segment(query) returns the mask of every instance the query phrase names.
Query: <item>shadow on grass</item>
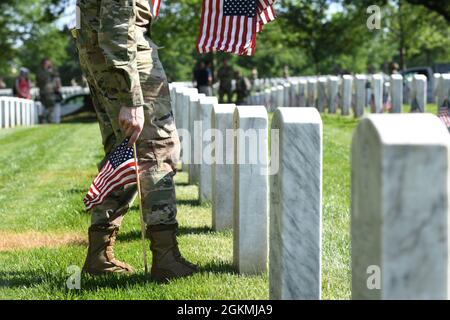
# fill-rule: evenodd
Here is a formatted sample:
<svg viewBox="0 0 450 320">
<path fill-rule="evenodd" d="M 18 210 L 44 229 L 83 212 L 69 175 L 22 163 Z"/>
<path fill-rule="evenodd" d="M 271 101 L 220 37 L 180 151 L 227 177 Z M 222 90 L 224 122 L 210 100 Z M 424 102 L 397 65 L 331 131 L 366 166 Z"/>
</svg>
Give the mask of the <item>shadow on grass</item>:
<svg viewBox="0 0 450 320">
<path fill-rule="evenodd" d="M 127 275 L 114 274 L 99 276 L 91 276 L 82 272 L 81 285 L 81 290 L 71 290 L 67 289 L 66 284 L 69 275 L 62 273 L 48 273 L 41 270 L 30 270 L 28 271 L 0 271 L 0 288 L 11 288 L 26 287 L 44 285 L 51 286 L 50 290 L 63 290 L 76 295 L 86 291 L 98 291 L 99 288 L 123 288 L 138 285 L 148 284 L 161 285 L 161 284 L 151 280 L 149 276 L 142 273 L 138 273 Z M 220 261 L 216 262 L 211 262 L 201 266 L 199 273 L 220 273 L 238 275 L 231 263 Z"/>
<path fill-rule="evenodd" d="M 232 274 L 237 274 L 237 273 L 233 265 L 228 262 L 218 261 L 216 262 L 211 262 L 204 265 L 200 266 L 200 272 L 225 273 Z"/>
<path fill-rule="evenodd" d="M 195 227 L 186 227 L 180 226 L 178 230 L 178 234 L 179 236 L 192 234 L 207 234 L 213 231 L 211 228 L 207 226 Z M 141 234 L 140 230 L 133 230 L 128 232 L 120 233 L 118 234 L 117 239 L 119 241 L 131 241 L 140 240 L 141 238 Z"/>
<path fill-rule="evenodd" d="M 54 282 L 58 278 L 54 275 L 47 273 L 43 273 L 41 270 L 37 271 L 29 270 L 31 271 L 0 271 L 0 288 L 21 287 L 27 287 L 31 285 L 35 285 L 40 284 L 46 282 Z"/>
<path fill-rule="evenodd" d="M 187 187 L 185 186 L 189 186 L 191 185 L 187 182 L 175 182 L 176 187 L 177 186 L 181 186 L 179 187 L 184 186 Z"/>
<path fill-rule="evenodd" d="M 200 206 L 200 203 L 198 199 L 179 199 L 181 200 L 177 200 L 177 205 L 183 205 L 196 206 Z"/>
</svg>

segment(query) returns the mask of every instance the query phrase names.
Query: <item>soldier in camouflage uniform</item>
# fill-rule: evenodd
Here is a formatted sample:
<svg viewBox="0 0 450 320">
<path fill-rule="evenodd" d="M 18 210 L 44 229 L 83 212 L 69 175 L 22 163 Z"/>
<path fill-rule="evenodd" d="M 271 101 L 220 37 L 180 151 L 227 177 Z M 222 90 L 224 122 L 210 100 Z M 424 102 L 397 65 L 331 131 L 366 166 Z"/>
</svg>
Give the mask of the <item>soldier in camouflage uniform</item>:
<svg viewBox="0 0 450 320">
<path fill-rule="evenodd" d="M 217 75 L 219 80 L 219 103 L 225 103 L 224 97 L 226 94 L 227 98 L 227 103 L 232 103 L 232 80 L 234 76 L 234 71 L 232 67 L 228 65 L 228 61 L 229 60 L 225 59 L 222 66 L 218 71 Z"/>
<path fill-rule="evenodd" d="M 180 151 L 179 139 L 173 118 L 167 78 L 158 56 L 158 48 L 149 37 L 152 20 L 151 2 L 147 0 L 78 0 L 81 26 L 72 32 L 76 38 L 81 66 L 89 84 L 99 123 L 106 156 L 126 138 L 130 136 L 130 145 L 136 141 L 142 192 L 142 204 L 147 236 L 150 240 L 153 257 L 151 275 L 154 280 L 161 281 L 190 275 L 198 270 L 197 266 L 185 260 L 181 255 L 177 244 L 176 235 L 177 229 L 175 187 L 173 178 Z M 113 246 L 124 216 L 135 198 L 137 189 L 135 184 L 124 187 L 113 193 L 101 204 L 91 209 L 92 221 L 89 231 L 89 250 L 83 270 L 94 275 L 114 272 L 123 273 L 132 273 L 134 268 L 114 258 Z"/>
<path fill-rule="evenodd" d="M 44 58 L 41 63 L 40 67 L 37 74 L 37 85 L 39 89 L 40 99 L 42 103 L 45 108 L 43 118 L 44 122 L 49 123 L 59 122 L 59 119 L 56 119 L 55 114 L 55 108 L 59 98 L 61 85 L 61 81 L 59 75 L 57 71 L 53 66 L 52 62 L 48 58 Z"/>
</svg>

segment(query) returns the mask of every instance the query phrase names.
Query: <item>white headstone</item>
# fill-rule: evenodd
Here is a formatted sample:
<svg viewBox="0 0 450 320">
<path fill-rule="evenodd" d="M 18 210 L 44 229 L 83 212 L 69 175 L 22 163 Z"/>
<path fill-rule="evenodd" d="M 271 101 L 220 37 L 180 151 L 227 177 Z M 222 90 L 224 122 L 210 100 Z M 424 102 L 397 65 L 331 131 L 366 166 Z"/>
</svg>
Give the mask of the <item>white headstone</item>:
<svg viewBox="0 0 450 320">
<path fill-rule="evenodd" d="M 291 83 L 288 82 L 283 84 L 283 96 L 284 94 L 283 100 L 283 104 L 279 107 L 290 107 L 292 106 L 291 101 Z M 260 103 L 259 105 L 261 105 Z"/>
<path fill-rule="evenodd" d="M 349 75 L 344 75 L 342 81 L 342 115 L 346 116 L 350 114 L 350 110 L 352 105 L 352 101 L 353 81 L 353 76 Z"/>
<path fill-rule="evenodd" d="M 320 77 L 318 78 L 317 91 L 317 108 L 321 113 L 324 112 L 328 104 L 327 89 L 327 78 L 325 77 Z"/>
<path fill-rule="evenodd" d="M 200 99 L 200 111 L 201 131 L 198 138 L 196 141 L 200 146 L 200 153 L 194 158 L 195 164 L 198 168 L 199 176 L 199 202 L 212 201 L 212 156 L 210 152 L 208 152 L 208 146 L 211 146 L 212 142 L 211 126 L 212 122 L 212 114 L 214 105 L 218 104 L 218 101 L 216 97 L 205 97 Z"/>
<path fill-rule="evenodd" d="M 271 176 L 270 235 L 269 281 L 270 285 L 270 299 L 321 299 L 321 255 L 322 213 L 322 123 L 320 115 L 316 109 L 310 108 L 280 108 L 275 112 L 272 124 L 272 129 L 279 129 L 278 139 L 273 137 L 271 141 L 271 148 L 280 154 L 276 158 L 280 159 L 279 170 L 275 175 Z"/>
<path fill-rule="evenodd" d="M 298 95 L 297 99 L 298 103 L 296 105 L 300 107 L 307 107 L 307 81 L 304 79 L 300 79 L 298 85 Z"/>
<path fill-rule="evenodd" d="M 328 79 L 328 95 L 329 99 L 328 112 L 331 114 L 335 114 L 339 103 L 339 78 L 335 76 L 330 76 Z"/>
<path fill-rule="evenodd" d="M 450 104 L 450 74 L 442 74 L 441 77 L 439 87 L 439 107 L 442 107 L 446 102 L 449 106 Z"/>
<path fill-rule="evenodd" d="M 235 141 L 234 174 L 234 215 L 233 236 L 234 242 L 233 249 L 234 265 L 239 273 L 250 274 L 261 273 L 267 271 L 268 231 L 268 117 L 266 109 L 262 106 L 238 106 L 234 113 L 234 127 L 236 135 Z"/>
<path fill-rule="evenodd" d="M 200 174 L 199 170 L 202 159 L 202 154 L 201 150 L 202 144 L 202 128 L 201 116 L 200 99 L 205 98 L 205 94 L 200 94 L 193 92 L 189 97 L 189 116 L 188 127 L 190 134 L 191 141 L 190 142 L 190 156 L 189 171 L 188 180 L 189 184 L 198 184 Z"/>
<path fill-rule="evenodd" d="M 276 100 L 276 104 L 274 109 L 272 110 L 274 111 L 279 107 L 283 107 L 284 105 L 284 97 L 285 99 L 284 90 L 284 86 L 280 85 L 279 84 L 276 88 L 276 95 L 275 93 Z"/>
<path fill-rule="evenodd" d="M 191 158 L 191 150 L 190 150 L 192 138 L 192 133 L 189 126 L 190 104 L 191 96 L 197 96 L 198 94 L 197 89 L 191 88 L 187 88 L 183 91 L 179 113 L 180 123 L 180 128 L 186 130 L 189 134 L 189 141 L 184 141 L 186 137 L 180 136 L 182 144 L 182 151 L 183 155 L 182 158 L 186 161 L 182 161 L 182 170 L 189 173 Z"/>
<path fill-rule="evenodd" d="M 435 73 L 433 76 L 433 93 L 432 102 L 436 102 L 439 106 L 438 100 L 439 92 L 439 86 L 441 75 L 440 73 Z"/>
<path fill-rule="evenodd" d="M 317 93 L 317 79 L 313 78 L 309 78 L 307 81 L 307 107 L 316 107 Z"/>
<path fill-rule="evenodd" d="M 402 113 L 403 101 L 403 76 L 400 74 L 393 74 L 391 77 L 391 92 L 392 104 L 391 113 Z"/>
<path fill-rule="evenodd" d="M 365 111 L 366 101 L 366 89 L 367 77 L 364 75 L 356 75 L 355 78 L 355 91 L 354 116 L 358 118 L 363 116 Z"/>
<path fill-rule="evenodd" d="M 411 112 L 421 112 L 421 113 L 425 112 L 427 101 L 427 76 L 420 74 L 415 74 L 413 80 L 412 89 Z"/>
<path fill-rule="evenodd" d="M 372 86 L 373 98 L 371 108 L 372 113 L 382 113 L 383 109 L 383 76 L 380 74 L 376 74 L 372 76 Z"/>
<path fill-rule="evenodd" d="M 233 200 L 234 196 L 233 181 L 233 164 L 234 160 L 233 133 L 233 118 L 236 105 L 215 104 L 213 108 L 212 113 L 212 119 L 211 126 L 216 134 L 213 137 L 213 142 L 212 181 L 212 224 L 213 230 L 218 231 L 232 228 L 233 224 Z"/>
<path fill-rule="evenodd" d="M 449 293 L 449 177 L 449 167 L 450 143 L 447 130 L 438 118 L 430 114 L 386 114 L 384 115 L 372 115 L 361 121 L 354 135 L 352 149 L 352 190 L 351 219 L 352 295 L 354 299 L 449 299 Z"/>
</svg>

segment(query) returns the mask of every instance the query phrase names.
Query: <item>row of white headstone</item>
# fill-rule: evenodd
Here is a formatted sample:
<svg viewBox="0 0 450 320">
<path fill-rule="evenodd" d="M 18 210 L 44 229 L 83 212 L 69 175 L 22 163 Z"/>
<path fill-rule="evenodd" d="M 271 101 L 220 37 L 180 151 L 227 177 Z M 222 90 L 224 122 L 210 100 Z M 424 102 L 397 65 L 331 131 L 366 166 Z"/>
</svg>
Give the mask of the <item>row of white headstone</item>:
<svg viewBox="0 0 450 320">
<path fill-rule="evenodd" d="M 77 86 L 63 86 L 60 91 L 63 97 L 64 98 L 65 98 L 76 95 L 83 94 L 88 94 L 89 92 L 89 88 L 85 87 Z M 11 97 L 13 97 L 13 90 L 11 89 L 0 89 L 0 96 Z M 39 89 L 40 88 L 34 87 L 29 91 L 34 100 L 35 98 L 39 97 Z"/>
<path fill-rule="evenodd" d="M 275 111 L 272 123 L 270 144 L 271 162 L 267 161 L 269 154 L 268 114 L 265 106 L 239 106 L 218 104 L 216 99 L 199 95 L 195 89 L 173 86 L 171 92 L 175 105 L 174 111 L 177 124 L 181 129 L 187 129 L 200 119 L 205 127 L 198 135 L 182 136 L 183 153 L 189 152 L 189 146 L 203 150 L 207 149 L 212 155 L 212 162 L 199 161 L 192 167 L 189 161 L 197 156 L 199 150 L 189 154 L 184 165 L 192 182 L 199 184 L 201 201 L 212 201 L 212 225 L 215 230 L 233 229 L 233 262 L 238 273 L 251 274 L 265 272 L 269 264 L 270 299 L 321 299 L 322 205 L 322 121 L 317 108 L 281 107 Z M 429 114 L 373 114 L 362 120 L 354 134 L 352 149 L 351 223 L 352 293 L 353 299 L 450 299 L 449 229 L 450 141 L 448 131 L 438 118 Z M 241 160 L 254 153 L 263 161 L 245 163 Z M 256 130 L 256 145 L 247 143 L 251 130 Z M 274 159 L 278 159 L 277 170 L 272 169 Z"/>
<path fill-rule="evenodd" d="M 212 202 L 212 225 L 214 230 L 233 229 L 233 258 L 236 271 L 245 274 L 256 274 L 266 272 L 270 261 L 271 297 L 275 299 L 290 298 L 320 299 L 321 208 L 321 174 L 322 126 L 319 113 L 313 108 L 279 108 L 275 114 L 272 129 L 279 129 L 279 134 L 272 135 L 271 149 L 279 151 L 280 164 L 276 174 L 269 176 L 269 141 L 268 114 L 265 106 L 238 106 L 218 103 L 216 98 L 202 96 L 196 89 L 177 86 L 171 88 L 175 117 L 183 148 L 183 169 L 188 170 L 190 183 L 199 184 L 199 200 Z M 297 156 L 306 160 L 303 166 L 291 166 Z M 199 121 L 203 127 L 195 133 L 193 126 Z M 303 141 L 305 148 L 297 148 L 296 139 Z M 269 237 L 269 208 L 271 217 Z M 209 162 L 205 153 L 212 156 Z M 251 156 L 256 156 L 255 161 L 250 160 Z M 315 180 L 319 183 L 305 183 Z M 182 132 L 188 130 L 190 135 Z M 270 259 L 269 254 L 269 238 L 270 242 Z M 303 246 L 297 245 L 304 242 Z"/>
<path fill-rule="evenodd" d="M 12 128 L 18 126 L 30 126 L 34 125 L 38 123 L 38 114 L 39 108 L 38 104 L 31 100 L 22 99 L 18 98 L 6 97 L 0 97 L 0 128 Z"/>
<path fill-rule="evenodd" d="M 265 105 L 270 112 L 281 106 L 315 107 L 321 112 L 336 113 L 339 108 L 342 115 L 347 116 L 352 109 L 355 117 L 363 117 L 366 107 L 370 105 L 372 113 L 381 113 L 389 109 L 389 113 L 401 113 L 404 104 L 410 104 L 412 112 L 425 112 L 428 99 L 428 81 L 426 75 L 416 74 L 410 79 L 404 79 L 402 75 L 396 73 L 387 79 L 382 74 L 370 75 L 345 75 L 341 77 L 333 76 L 309 77 L 280 80 L 273 86 L 262 91 L 253 93 L 247 100 L 248 105 Z M 433 81 L 433 95 L 439 107 L 449 98 L 450 74 L 435 74 Z"/>
</svg>

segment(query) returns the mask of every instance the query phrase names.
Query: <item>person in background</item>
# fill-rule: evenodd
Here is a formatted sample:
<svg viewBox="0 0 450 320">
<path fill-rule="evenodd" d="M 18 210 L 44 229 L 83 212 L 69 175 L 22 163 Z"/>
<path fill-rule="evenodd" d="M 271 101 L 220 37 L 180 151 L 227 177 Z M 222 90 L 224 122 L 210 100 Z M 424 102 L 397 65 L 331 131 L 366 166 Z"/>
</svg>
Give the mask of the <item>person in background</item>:
<svg viewBox="0 0 450 320">
<path fill-rule="evenodd" d="M 258 78 L 258 72 L 257 68 L 253 68 L 251 73 L 251 77 L 250 80 L 252 85 L 252 89 L 255 90 L 256 88 L 256 81 Z"/>
<path fill-rule="evenodd" d="M 236 104 L 237 105 L 241 105 L 245 104 L 246 99 L 250 93 L 251 89 L 251 83 L 249 79 L 241 75 L 243 74 L 238 70 L 235 73 L 236 86 L 235 91 L 237 97 Z"/>
<path fill-rule="evenodd" d="M 225 103 L 224 97 L 227 96 L 227 103 L 232 103 L 232 80 L 234 75 L 234 71 L 232 67 L 228 65 L 228 59 L 224 59 L 222 67 L 218 70 L 219 88 L 219 103 Z"/>
<path fill-rule="evenodd" d="M 41 62 L 40 68 L 37 74 L 37 85 L 40 91 L 40 99 L 45 109 L 45 113 L 43 121 L 47 123 L 60 123 L 60 108 L 59 103 L 61 99 L 61 81 L 58 73 L 56 69 L 50 59 L 44 58 Z"/>
<path fill-rule="evenodd" d="M 391 72 L 391 74 L 399 74 L 400 70 L 399 64 L 395 62 L 392 62 L 390 66 Z"/>
<path fill-rule="evenodd" d="M 206 63 L 202 60 L 199 64 L 198 69 L 197 67 L 194 71 L 194 79 L 199 93 L 203 93 L 207 96 L 211 96 L 212 94 L 212 76 L 210 72 L 208 71 Z"/>
<path fill-rule="evenodd" d="M 18 77 L 15 79 L 14 88 L 13 93 L 14 91 L 14 96 L 20 98 L 32 100 L 31 91 L 31 84 L 29 78 L 29 70 L 26 68 L 20 68 L 20 72 Z"/>
<path fill-rule="evenodd" d="M 6 83 L 5 83 L 3 78 L 1 76 L 0 78 L 0 89 L 5 89 L 6 87 Z"/>
<path fill-rule="evenodd" d="M 79 85 L 76 79 L 74 78 L 72 78 L 70 82 L 72 87 L 78 87 Z"/>
<path fill-rule="evenodd" d="M 286 65 L 284 67 L 283 73 L 283 77 L 286 79 L 290 77 L 290 72 L 289 67 L 290 66 Z"/>
</svg>

